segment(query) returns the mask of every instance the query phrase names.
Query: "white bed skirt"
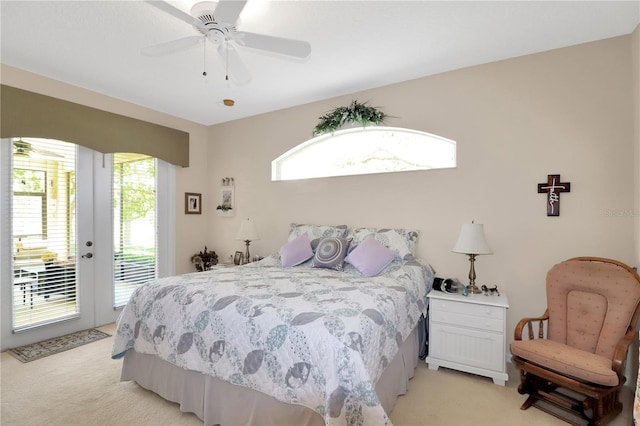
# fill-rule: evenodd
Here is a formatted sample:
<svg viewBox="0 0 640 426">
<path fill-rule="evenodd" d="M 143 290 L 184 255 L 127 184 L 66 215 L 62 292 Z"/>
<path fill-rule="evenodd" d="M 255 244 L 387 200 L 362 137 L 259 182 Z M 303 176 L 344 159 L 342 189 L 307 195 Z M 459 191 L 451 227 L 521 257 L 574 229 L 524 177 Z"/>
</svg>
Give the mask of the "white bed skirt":
<svg viewBox="0 0 640 426">
<path fill-rule="evenodd" d="M 142 387 L 151 390 L 167 400 L 179 403 L 181 411 L 193 413 L 204 421 L 205 425 L 258 425 L 262 426 L 303 425 L 324 425 L 325 421 L 320 414 L 304 406 L 283 403 L 268 395 L 258 391 L 231 384 L 197 372 L 183 369 L 151 355 L 137 353 L 132 349 L 126 352 L 123 363 L 121 381 L 133 380 Z M 408 389 L 408 380 L 412 378 L 418 361 L 419 345 L 418 327 L 408 337 L 392 361 L 384 371 L 375 388 L 379 399 L 387 414 L 391 412 L 399 395 L 405 394 Z"/>
</svg>

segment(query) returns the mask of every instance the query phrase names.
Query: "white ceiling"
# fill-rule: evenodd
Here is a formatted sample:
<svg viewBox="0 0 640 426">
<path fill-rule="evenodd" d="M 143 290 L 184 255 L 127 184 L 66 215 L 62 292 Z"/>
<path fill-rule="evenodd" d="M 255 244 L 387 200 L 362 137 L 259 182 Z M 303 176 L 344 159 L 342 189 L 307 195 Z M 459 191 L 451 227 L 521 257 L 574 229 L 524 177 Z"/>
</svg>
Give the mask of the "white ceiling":
<svg viewBox="0 0 640 426">
<path fill-rule="evenodd" d="M 210 125 L 473 65 L 631 33 L 640 22 L 640 1 L 493 1 L 272 1 L 250 0 L 240 17 L 239 30 L 305 40 L 311 44 L 312 52 L 307 60 L 296 60 L 264 54 L 248 48 L 237 48 L 252 77 L 250 83 L 240 86 L 225 82 L 223 60 L 211 46 L 206 53 L 208 77 L 203 77 L 204 55 L 202 45 L 164 57 L 148 57 L 139 53 L 143 47 L 197 34 L 188 24 L 143 1 L 13 1 L 1 0 L 0 5 L 2 63 L 199 123 Z M 232 108 L 221 105 L 222 98 L 233 98 L 237 104 Z"/>
</svg>

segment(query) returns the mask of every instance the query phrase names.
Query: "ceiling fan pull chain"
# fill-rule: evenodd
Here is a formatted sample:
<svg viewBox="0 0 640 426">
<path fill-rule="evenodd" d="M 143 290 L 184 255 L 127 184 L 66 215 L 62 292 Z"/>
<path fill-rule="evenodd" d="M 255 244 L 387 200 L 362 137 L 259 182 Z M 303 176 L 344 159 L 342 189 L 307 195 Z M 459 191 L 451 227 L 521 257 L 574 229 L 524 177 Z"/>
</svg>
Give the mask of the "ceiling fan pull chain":
<svg viewBox="0 0 640 426">
<path fill-rule="evenodd" d="M 206 35 L 203 43 L 203 70 L 204 70 L 202 74 L 205 78 L 207 76 L 206 67 Z"/>
<path fill-rule="evenodd" d="M 225 81 L 229 82 L 229 49 L 228 40 L 225 39 L 226 57 L 225 62 L 226 60 L 225 69 L 226 67 L 225 77 Z"/>
</svg>

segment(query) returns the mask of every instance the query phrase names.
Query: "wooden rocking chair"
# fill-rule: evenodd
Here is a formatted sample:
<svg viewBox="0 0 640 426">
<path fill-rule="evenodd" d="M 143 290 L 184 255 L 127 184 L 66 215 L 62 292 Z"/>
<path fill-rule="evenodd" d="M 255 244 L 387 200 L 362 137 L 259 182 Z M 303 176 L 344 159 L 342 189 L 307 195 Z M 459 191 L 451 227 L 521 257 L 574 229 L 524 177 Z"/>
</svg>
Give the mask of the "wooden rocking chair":
<svg viewBox="0 0 640 426">
<path fill-rule="evenodd" d="M 626 380 L 623 369 L 629 346 L 635 336 L 635 328 L 640 312 L 640 276 L 629 266 L 611 259 L 588 257 L 578 257 L 557 264 L 547 273 L 547 310 L 542 317 L 522 319 L 517 325 L 511 348 L 513 362 L 520 370 L 521 383 L 518 388 L 518 393 L 531 395 L 520 408 L 524 410 L 533 406 L 575 425 L 605 425 L 622 411 L 622 404 L 619 400 L 620 390 Z M 527 334 L 523 340 L 523 332 L 526 326 Z"/>
</svg>

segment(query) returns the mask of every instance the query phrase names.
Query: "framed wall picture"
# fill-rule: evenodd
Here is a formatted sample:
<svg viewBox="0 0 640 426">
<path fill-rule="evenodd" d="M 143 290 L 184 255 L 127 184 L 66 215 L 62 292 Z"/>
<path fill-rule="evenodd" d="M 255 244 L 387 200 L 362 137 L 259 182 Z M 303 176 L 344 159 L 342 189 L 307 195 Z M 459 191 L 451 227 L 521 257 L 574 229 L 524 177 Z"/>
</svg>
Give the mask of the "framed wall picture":
<svg viewBox="0 0 640 426">
<path fill-rule="evenodd" d="M 216 208 L 218 215 L 225 216 L 233 216 L 234 212 L 234 186 L 223 186 L 220 192 L 220 199 L 219 203 Z"/>
<path fill-rule="evenodd" d="M 201 203 L 201 193 L 185 193 L 185 214 L 202 214 Z"/>
</svg>

